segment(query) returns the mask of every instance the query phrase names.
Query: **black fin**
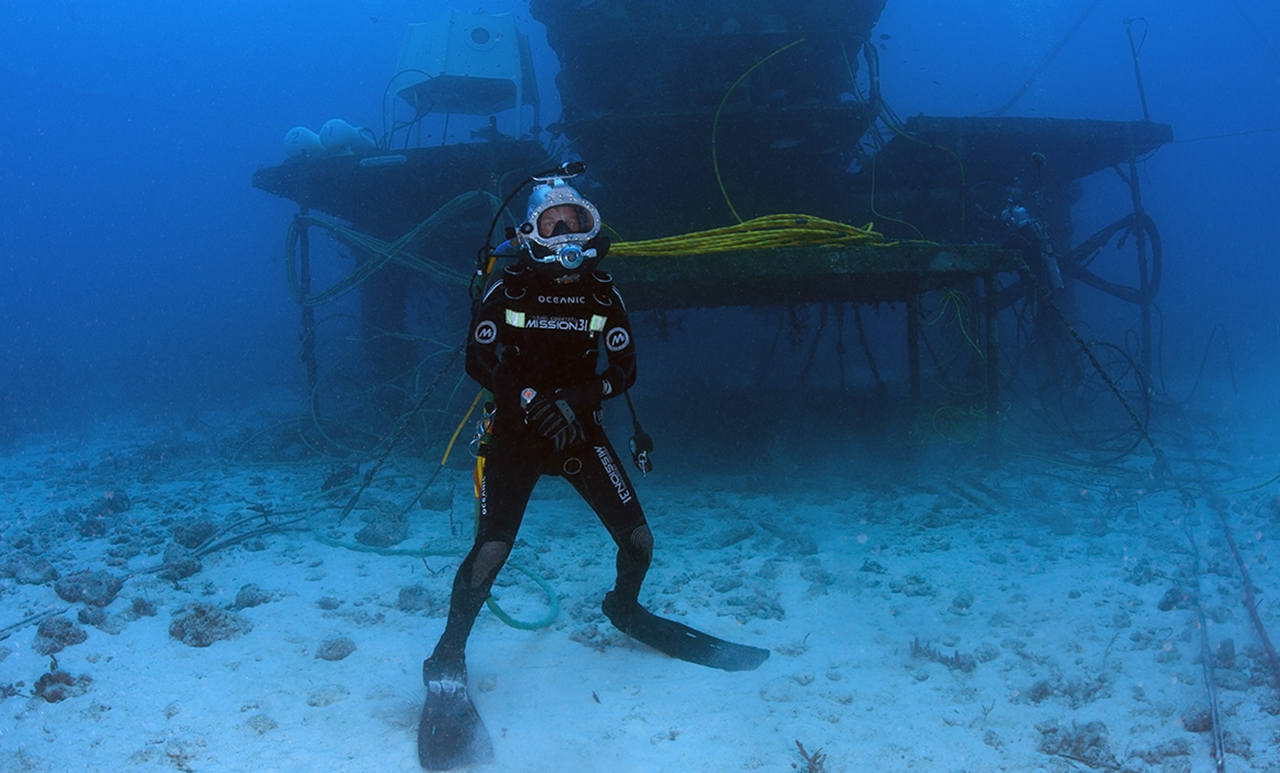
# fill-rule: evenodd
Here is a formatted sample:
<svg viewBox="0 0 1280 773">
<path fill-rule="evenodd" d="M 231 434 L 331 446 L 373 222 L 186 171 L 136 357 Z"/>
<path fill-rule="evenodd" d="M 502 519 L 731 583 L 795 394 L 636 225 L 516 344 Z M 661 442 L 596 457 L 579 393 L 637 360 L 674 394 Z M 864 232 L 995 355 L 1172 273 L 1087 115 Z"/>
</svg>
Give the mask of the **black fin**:
<svg viewBox="0 0 1280 773">
<path fill-rule="evenodd" d="M 665 618 L 653 614 L 638 604 L 619 602 L 611 591 L 606 597 L 603 607 L 605 614 L 617 628 L 633 638 L 655 649 L 678 659 L 727 671 L 744 671 L 755 670 L 770 656 L 769 650 L 726 641 Z"/>
<path fill-rule="evenodd" d="M 427 694 L 422 711 L 418 734 L 419 761 L 424 769 L 436 771 L 454 769 L 462 766 L 492 760 L 494 753 L 489 733 L 467 693 L 465 683 L 435 680 L 427 683 Z"/>
</svg>

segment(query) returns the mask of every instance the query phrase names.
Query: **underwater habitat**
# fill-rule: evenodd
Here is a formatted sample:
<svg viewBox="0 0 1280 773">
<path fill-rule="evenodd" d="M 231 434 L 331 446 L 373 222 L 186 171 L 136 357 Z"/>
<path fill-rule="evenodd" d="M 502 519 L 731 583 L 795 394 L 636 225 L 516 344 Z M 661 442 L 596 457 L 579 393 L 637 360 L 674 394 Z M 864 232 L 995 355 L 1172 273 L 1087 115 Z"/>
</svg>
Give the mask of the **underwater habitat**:
<svg viewBox="0 0 1280 773">
<path fill-rule="evenodd" d="M 865 773 L 1277 773 L 1280 758 L 1280 6 L 1263 0 L 685 0 L 493 0 L 475 3 L 5 0 L 0 18 L 0 773 L 447 770 L 514 773 Z"/>
</svg>

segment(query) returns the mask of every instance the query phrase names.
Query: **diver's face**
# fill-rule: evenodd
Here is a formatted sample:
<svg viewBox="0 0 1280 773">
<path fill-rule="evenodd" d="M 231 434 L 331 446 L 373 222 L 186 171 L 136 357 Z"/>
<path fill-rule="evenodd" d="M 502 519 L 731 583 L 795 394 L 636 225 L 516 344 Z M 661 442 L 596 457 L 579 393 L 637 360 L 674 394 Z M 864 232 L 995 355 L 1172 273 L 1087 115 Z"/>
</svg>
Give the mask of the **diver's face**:
<svg viewBox="0 0 1280 773">
<path fill-rule="evenodd" d="M 576 208 L 571 205 L 558 205 L 545 210 L 538 218 L 538 229 L 540 237 L 547 238 L 566 233 L 581 233 L 579 218 Z M 563 224 L 558 230 L 556 226 Z"/>
</svg>

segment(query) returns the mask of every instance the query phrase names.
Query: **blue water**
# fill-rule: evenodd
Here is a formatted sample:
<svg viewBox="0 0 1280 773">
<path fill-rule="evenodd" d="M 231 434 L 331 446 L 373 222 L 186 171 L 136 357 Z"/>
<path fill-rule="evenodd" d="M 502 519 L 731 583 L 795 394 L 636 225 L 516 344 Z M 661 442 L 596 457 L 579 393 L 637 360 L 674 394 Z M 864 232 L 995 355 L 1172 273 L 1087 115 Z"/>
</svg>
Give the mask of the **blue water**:
<svg viewBox="0 0 1280 773">
<path fill-rule="evenodd" d="M 658 440 L 658 481 L 644 491 L 657 532 L 675 548 L 654 567 L 671 599 L 702 600 L 668 580 L 719 549 L 689 535 L 736 520 L 767 528 L 729 543 L 736 561 L 768 563 L 774 534 L 806 583 L 838 589 L 808 606 L 846 626 L 838 593 L 857 594 L 867 619 L 889 615 L 877 594 L 902 593 L 921 564 L 944 589 L 939 605 L 920 599 L 875 642 L 860 627 L 845 638 L 874 653 L 860 676 L 922 706 L 904 645 L 970 609 L 947 583 L 970 582 L 1015 609 L 970 618 L 961 647 L 998 643 L 1009 652 L 979 672 L 1001 691 L 994 669 L 1017 663 L 999 712 L 1022 713 L 1021 692 L 1049 678 L 1025 664 L 1073 659 L 1046 604 L 1082 596 L 1117 632 L 1090 632 L 1090 664 L 1121 657 L 1150 667 L 1179 642 L 1187 657 L 1145 688 L 1199 699 L 1196 623 L 1154 613 L 1159 595 L 1189 577 L 1181 517 L 1191 517 L 1217 565 L 1215 623 L 1229 626 L 1253 671 L 1233 673 L 1230 701 L 1254 728 L 1275 720 L 1266 664 L 1239 605 L 1237 579 L 1201 486 L 1226 489 L 1260 588 L 1271 581 L 1267 554 L 1280 510 L 1274 486 L 1275 386 L 1280 375 L 1280 184 L 1280 7 L 1270 0 L 961 0 L 889 0 L 874 30 L 884 97 L 897 115 L 1043 117 L 1129 121 L 1143 118 L 1128 35 L 1135 35 L 1151 120 L 1173 126 L 1174 141 L 1138 162 L 1143 201 L 1164 239 L 1164 280 L 1156 303 L 1152 382 L 1135 382 L 1137 309 L 1085 288 L 1072 301 L 1070 316 L 1162 448 L 1173 454 L 1177 479 L 1152 479 L 1152 454 L 1090 364 L 1075 354 L 1087 382 L 1079 391 L 1038 388 L 1029 368 L 1004 384 L 1004 459 L 978 473 L 968 466 L 988 418 L 978 397 L 927 373 L 925 410 L 881 397 L 845 310 L 842 363 L 818 307 L 636 314 L 642 418 Z M 0 0 L 0 452 L 14 451 L 5 480 L 13 555 L 68 536 L 74 548 L 105 548 L 98 534 L 67 531 L 106 485 L 143 490 L 140 509 L 158 518 L 198 510 L 217 485 L 228 522 L 260 499 L 281 510 L 304 506 L 336 464 L 313 435 L 308 446 L 267 433 L 277 418 L 307 415 L 306 373 L 299 359 L 300 312 L 286 286 L 284 234 L 297 206 L 250 186 L 254 171 L 283 163 L 285 132 L 338 117 L 382 132 L 382 99 L 408 25 L 446 13 L 443 2 Z M 333 443 L 366 470 L 395 418 L 350 400 L 361 395 L 356 295 L 321 309 L 321 405 L 359 429 Z M 401 383 L 412 405 L 462 334 L 460 288 L 435 286 L 413 300 L 409 321 L 434 357 Z M 414 446 L 395 462 L 434 468 L 440 446 L 475 393 L 455 366 L 421 420 L 431 447 Z M 1077 240 L 1130 212 L 1130 188 L 1110 169 L 1086 178 L 1073 215 Z M 867 338 L 892 396 L 906 392 L 901 308 L 864 309 Z M 487 12 L 512 12 L 532 45 L 545 127 L 558 120 L 557 59 L 524 2 L 486 3 Z M 964 349 L 977 317 L 934 298 L 928 306 L 935 360 Z M 28 695 L 39 670 L 21 631 L 5 686 L 26 679 L 27 715 L 4 703 L 30 741 L 41 704 Z M 812 624 L 801 614 L 757 623 L 784 657 L 802 657 Z M 426 122 L 423 144 L 467 142 L 484 118 Z M 341 249 L 317 237 L 317 287 L 339 280 L 352 265 Z M 1109 251 L 1093 268 L 1118 282 L 1133 284 L 1133 247 Z M 4 584 L 35 611 L 55 604 L 50 588 L 20 588 L 3 556 Z M 147 429 L 67 442 L 84 426 L 136 417 Z M 1136 666 L 1119 689 L 1117 716 L 1139 703 L 1147 672 Z M 1194 698 L 1134 719 L 1140 728 L 1172 728 Z M 1001 366 L 1010 375 L 1026 337 L 1006 315 Z M 417 642 L 388 644 L 416 690 Z M 1173 761 L 1160 770 L 1209 770 L 1204 733 L 1192 736 L 1194 767 Z M 469 459 L 459 452 L 445 477 L 466 501 Z M 842 632 L 813 640 L 825 659 L 848 658 Z M 159 515 L 167 474 L 190 489 Z M 1271 764 L 1273 739 L 1257 731 L 1255 769 Z M 773 593 L 775 575 L 753 565 L 747 581 Z M 611 416 L 620 449 L 632 427 L 620 406 Z M 1126 466 L 1083 467 L 1127 446 Z M 64 572 L 80 566 L 59 544 L 47 550 Z M 578 555 L 561 559 L 564 582 L 580 581 Z M 890 564 L 884 588 L 866 567 L 869 556 Z M 582 0 L 603 15 L 638 3 Z M 1080 560 L 1098 565 L 1098 588 L 1078 576 Z M 1230 449 L 1218 441 L 1243 427 L 1251 438 Z M 873 694 L 857 696 L 859 713 L 885 704 Z M 288 487 L 253 465 L 278 463 Z M 340 564 L 329 579 L 340 588 L 353 569 Z M 232 564 L 216 593 L 242 581 Z M 465 271 L 470 252 L 440 258 Z M 796 665 L 841 679 L 816 660 Z M 231 457 L 243 482 L 215 465 Z M 598 587 L 574 588 L 579 608 Z M 782 735 L 774 760 L 795 753 Z M 1266 625 L 1277 631 L 1275 609 L 1263 604 Z M 1143 749 L 1160 734 L 1134 730 Z M 754 721 L 773 727 L 772 707 Z M 609 555 L 595 578 L 608 582 Z"/>
<path fill-rule="evenodd" d="M 4 108 L 0 131 L 0 247 L 4 436 L 10 439 L 68 420 L 141 407 L 186 410 L 296 380 L 296 312 L 284 288 L 280 244 L 291 205 L 249 187 L 252 171 L 282 161 L 281 138 L 289 128 L 342 116 L 356 124 L 378 125 L 381 95 L 407 24 L 443 13 L 445 6 L 373 1 L 336 4 L 38 2 L 19 0 L 5 4 L 0 32 L 0 87 Z M 1008 115 L 1129 120 L 1141 117 L 1124 19 L 1142 17 L 1134 32 L 1148 31 L 1141 58 L 1152 119 L 1174 126 L 1176 141 L 1142 164 L 1145 202 L 1167 242 L 1166 279 L 1159 300 L 1167 327 L 1163 345 L 1167 365 L 1199 360 L 1211 327 L 1225 325 L 1241 375 L 1273 373 L 1278 314 L 1272 296 L 1280 275 L 1272 238 L 1278 213 L 1277 130 L 1280 126 L 1278 18 L 1273 6 L 1254 1 L 1106 3 L 1092 11 Z M 885 97 L 900 116 L 991 114 L 1019 89 L 1091 5 L 1081 2 L 931 3 L 890 0 L 879 23 Z M 546 124 L 556 118 L 555 60 L 540 26 L 520 3 L 489 3 L 490 12 L 514 11 L 535 50 Z M 1085 181 L 1088 193 L 1075 212 L 1079 234 L 1112 220 L 1129 193 L 1112 174 Z"/>
</svg>

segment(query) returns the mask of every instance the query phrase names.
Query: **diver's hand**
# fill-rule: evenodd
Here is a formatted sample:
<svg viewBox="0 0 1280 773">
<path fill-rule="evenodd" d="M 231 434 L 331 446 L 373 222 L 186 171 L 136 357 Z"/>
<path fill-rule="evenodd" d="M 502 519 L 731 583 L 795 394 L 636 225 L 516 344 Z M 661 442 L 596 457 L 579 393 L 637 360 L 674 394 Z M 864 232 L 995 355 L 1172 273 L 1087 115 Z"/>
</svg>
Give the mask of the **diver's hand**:
<svg viewBox="0 0 1280 773">
<path fill-rule="evenodd" d="M 569 401 L 557 393 L 550 399 L 526 388 L 522 394 L 522 404 L 525 410 L 525 423 L 530 426 L 543 437 L 551 439 L 557 451 L 561 450 L 575 442 L 583 436 L 583 429 Z"/>
</svg>

